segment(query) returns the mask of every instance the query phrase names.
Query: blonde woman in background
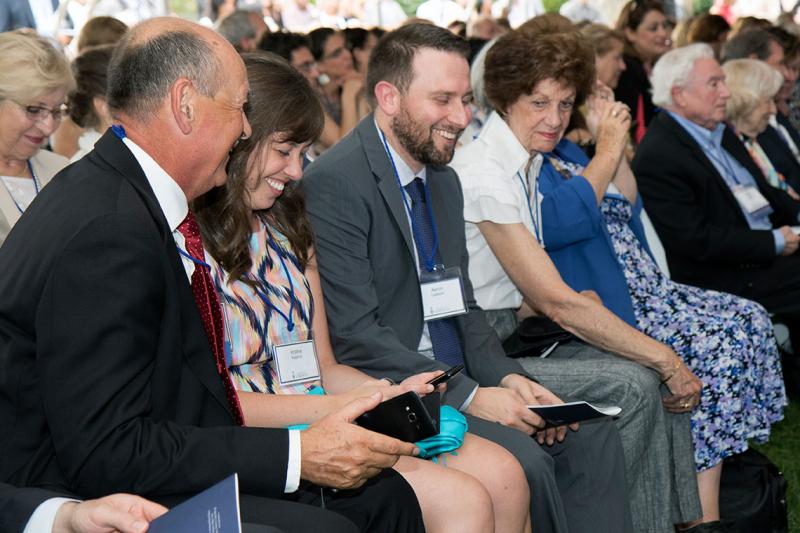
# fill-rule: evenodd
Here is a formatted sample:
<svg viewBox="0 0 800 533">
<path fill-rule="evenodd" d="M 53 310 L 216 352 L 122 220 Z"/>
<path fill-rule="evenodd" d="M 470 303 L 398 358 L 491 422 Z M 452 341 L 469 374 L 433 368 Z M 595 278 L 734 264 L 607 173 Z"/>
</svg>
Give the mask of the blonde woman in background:
<svg viewBox="0 0 800 533">
<path fill-rule="evenodd" d="M 3 75 L 0 79 L 0 245 L 4 241 L 14 224 L 39 192 L 61 168 L 68 164 L 66 159 L 42 148 L 67 113 L 66 98 L 74 83 L 69 64 L 64 55 L 47 40 L 33 33 L 14 31 L 0 34 L 0 71 Z"/>
</svg>

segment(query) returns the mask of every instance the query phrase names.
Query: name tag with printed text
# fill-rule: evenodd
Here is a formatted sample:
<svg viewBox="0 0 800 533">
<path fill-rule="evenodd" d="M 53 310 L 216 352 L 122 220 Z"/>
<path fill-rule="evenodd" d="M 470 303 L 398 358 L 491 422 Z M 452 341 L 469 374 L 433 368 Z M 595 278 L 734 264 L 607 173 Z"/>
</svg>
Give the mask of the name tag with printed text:
<svg viewBox="0 0 800 533">
<path fill-rule="evenodd" d="M 467 309 L 460 269 L 455 267 L 444 270 L 439 270 L 432 272 L 425 272 L 420 275 L 420 286 L 423 310 L 423 319 L 427 321 L 455 316 L 467 313 Z"/>
<path fill-rule="evenodd" d="M 298 342 L 274 346 L 273 352 L 276 370 L 281 385 L 288 385 L 318 380 L 320 376 L 319 365 L 313 340 Z"/>
<path fill-rule="evenodd" d="M 767 200 L 755 186 L 737 186 L 733 188 L 733 193 L 741 207 L 748 213 L 754 216 L 760 216 L 768 214 L 772 212 L 771 206 Z"/>
</svg>

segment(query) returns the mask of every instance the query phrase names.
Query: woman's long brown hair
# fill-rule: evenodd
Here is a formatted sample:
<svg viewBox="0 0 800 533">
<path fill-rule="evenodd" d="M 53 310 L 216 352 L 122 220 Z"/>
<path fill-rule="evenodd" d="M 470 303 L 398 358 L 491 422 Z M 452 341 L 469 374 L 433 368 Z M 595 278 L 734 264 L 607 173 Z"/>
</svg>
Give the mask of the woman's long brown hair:
<svg viewBox="0 0 800 533">
<path fill-rule="evenodd" d="M 300 144 L 314 141 L 320 135 L 323 125 L 323 111 L 317 96 L 304 77 L 279 56 L 266 52 L 243 54 L 249 82 L 249 94 L 246 114 L 252 129 L 252 134 L 248 139 L 240 141 L 232 151 L 227 168 L 228 179 L 224 186 L 213 189 L 195 200 L 191 205 L 199 223 L 205 248 L 229 275 L 229 280 L 239 280 L 249 284 L 254 283 L 246 276 L 252 265 L 249 246 L 252 229 L 252 212 L 249 206 L 247 184 L 251 170 L 259 166 L 262 155 L 270 142 L 294 142 Z M 276 200 L 272 207 L 256 213 L 267 220 L 286 236 L 303 269 L 308 264 L 308 251 L 313 243 L 313 235 L 305 210 L 305 202 L 297 182 L 287 182 L 284 192 Z"/>
</svg>

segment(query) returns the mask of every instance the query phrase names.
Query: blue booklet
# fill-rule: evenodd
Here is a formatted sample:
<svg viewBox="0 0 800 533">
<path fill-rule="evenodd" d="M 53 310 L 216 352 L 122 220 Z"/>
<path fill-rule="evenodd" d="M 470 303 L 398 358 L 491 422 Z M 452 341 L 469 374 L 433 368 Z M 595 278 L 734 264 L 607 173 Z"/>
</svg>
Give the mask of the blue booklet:
<svg viewBox="0 0 800 533">
<path fill-rule="evenodd" d="M 596 406 L 584 401 L 576 401 L 561 404 L 551 405 L 528 405 L 529 408 L 545 420 L 545 428 L 571 424 L 577 422 L 584 421 L 605 416 L 618 416 L 622 410 L 619 406 L 612 406 L 604 407 Z"/>
<path fill-rule="evenodd" d="M 239 503 L 238 476 L 234 474 L 199 494 L 173 508 L 162 516 L 151 522 L 148 533 L 241 533 L 241 523 Z"/>
</svg>

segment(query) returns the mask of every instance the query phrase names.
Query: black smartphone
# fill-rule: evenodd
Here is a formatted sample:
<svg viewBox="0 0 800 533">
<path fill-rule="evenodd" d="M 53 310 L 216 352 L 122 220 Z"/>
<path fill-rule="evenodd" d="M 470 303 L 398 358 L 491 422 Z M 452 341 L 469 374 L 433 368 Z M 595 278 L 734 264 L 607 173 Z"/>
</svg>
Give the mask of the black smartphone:
<svg viewBox="0 0 800 533">
<path fill-rule="evenodd" d="M 464 369 L 464 364 L 458 364 L 448 369 L 443 373 L 427 382 L 429 384 L 436 386 L 447 381 Z"/>
<path fill-rule="evenodd" d="M 371 410 L 364 413 L 355 420 L 356 424 L 366 429 L 408 442 L 416 442 L 438 434 L 438 420 L 434 421 L 431 415 L 424 405 L 420 397 L 414 391 L 410 391 L 383 402 Z"/>
</svg>

